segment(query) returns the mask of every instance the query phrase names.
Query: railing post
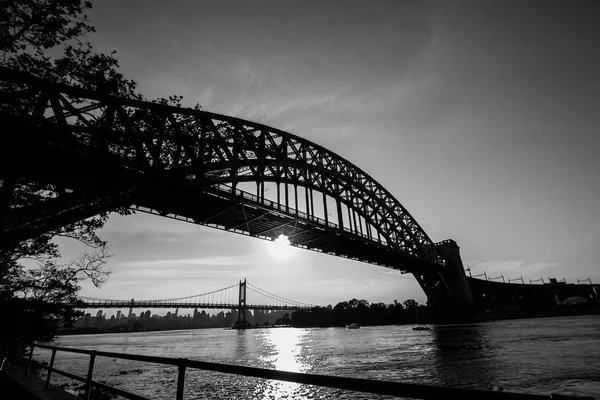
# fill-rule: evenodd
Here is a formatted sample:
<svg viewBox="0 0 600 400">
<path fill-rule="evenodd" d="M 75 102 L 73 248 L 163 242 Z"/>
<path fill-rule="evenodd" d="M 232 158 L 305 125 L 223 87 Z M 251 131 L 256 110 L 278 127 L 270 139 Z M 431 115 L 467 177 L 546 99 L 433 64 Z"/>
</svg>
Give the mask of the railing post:
<svg viewBox="0 0 600 400">
<path fill-rule="evenodd" d="M 96 351 L 92 351 L 90 355 L 90 360 L 87 377 L 86 382 L 85 394 L 85 398 L 86 400 L 90 400 L 91 396 L 92 386 L 92 379 L 94 366 L 96 355 Z"/>
<path fill-rule="evenodd" d="M 185 379 L 185 375 L 186 367 L 183 363 L 186 359 L 181 359 L 179 360 L 183 362 L 178 365 L 178 380 L 177 385 L 176 400 L 183 400 L 184 389 Z"/>
<path fill-rule="evenodd" d="M 31 348 L 28 358 L 28 362 L 25 371 L 24 376 L 26 377 L 28 374 L 30 370 L 31 363 L 32 357 L 34 350 L 34 343 L 33 345 L 32 343 Z"/>
<path fill-rule="evenodd" d="M 52 349 L 52 353 L 50 363 L 48 368 L 48 372 L 47 377 L 44 388 L 46 390 L 48 389 L 51 378 L 54 362 L 55 361 L 56 349 Z"/>
</svg>

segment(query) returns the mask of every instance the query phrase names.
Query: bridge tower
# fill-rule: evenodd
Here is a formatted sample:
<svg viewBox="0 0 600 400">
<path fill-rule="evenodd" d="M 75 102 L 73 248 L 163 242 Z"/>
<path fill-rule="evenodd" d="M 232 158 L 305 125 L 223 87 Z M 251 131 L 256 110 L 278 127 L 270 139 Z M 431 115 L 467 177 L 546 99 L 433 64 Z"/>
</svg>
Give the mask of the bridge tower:
<svg viewBox="0 0 600 400">
<path fill-rule="evenodd" d="M 130 301 L 130 305 L 128 315 L 129 320 L 132 316 L 133 312 L 134 301 L 136 300 L 132 299 Z"/>
<path fill-rule="evenodd" d="M 238 315 L 237 320 L 234 324 L 232 328 L 235 329 L 246 329 L 249 325 L 246 319 L 246 278 L 244 281 L 240 281 L 239 286 L 239 292 Z"/>
<path fill-rule="evenodd" d="M 441 323 L 450 323 L 471 322 L 475 314 L 473 294 L 467 279 L 460 254 L 459 247 L 454 240 L 449 239 L 435 244 L 437 251 L 443 256 L 446 261 L 447 270 L 421 274 L 415 273 L 415 277 L 427 296 L 427 305 L 432 311 L 435 321 Z"/>
</svg>

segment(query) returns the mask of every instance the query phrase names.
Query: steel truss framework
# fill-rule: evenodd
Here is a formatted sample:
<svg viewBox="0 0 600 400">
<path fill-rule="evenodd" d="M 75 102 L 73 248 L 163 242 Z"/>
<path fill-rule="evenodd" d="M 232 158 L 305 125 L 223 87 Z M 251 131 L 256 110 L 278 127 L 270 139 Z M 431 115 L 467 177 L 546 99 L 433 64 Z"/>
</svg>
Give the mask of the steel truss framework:
<svg viewBox="0 0 600 400">
<path fill-rule="evenodd" d="M 357 166 L 323 147 L 295 135 L 254 122 L 201 110 L 117 97 L 60 84 L 52 84 L 26 74 L 0 68 L 1 96 L 0 115 L 3 131 L 0 144 L 3 214 L 1 238 L 6 242 L 22 240 L 58 226 L 123 206 L 266 239 L 286 233 L 293 245 L 415 273 L 430 267 L 432 272 L 445 270 L 445 259 L 438 253 L 434 244 L 416 221 L 392 194 Z M 6 203 L 12 189 L 11 184 L 20 179 L 34 180 L 50 184 L 57 190 L 43 204 L 19 209 L 10 209 Z M 265 198 L 265 182 L 277 184 L 277 202 Z M 252 181 L 256 188 L 256 194 L 239 190 L 238 184 Z M 315 200 L 324 208 L 323 218 L 317 217 L 314 210 Z M 336 219 L 331 221 L 328 198 L 334 200 Z M 305 212 L 299 209 L 299 201 L 305 204 Z"/>
</svg>

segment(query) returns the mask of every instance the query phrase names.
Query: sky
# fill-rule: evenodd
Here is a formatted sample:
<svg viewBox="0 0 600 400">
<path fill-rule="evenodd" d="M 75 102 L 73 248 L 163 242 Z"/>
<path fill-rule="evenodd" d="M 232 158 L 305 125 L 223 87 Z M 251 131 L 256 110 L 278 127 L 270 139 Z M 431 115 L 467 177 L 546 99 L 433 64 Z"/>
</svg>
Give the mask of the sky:
<svg viewBox="0 0 600 400">
<path fill-rule="evenodd" d="M 247 119 L 285 130 L 321 145 L 357 165 L 391 192 L 435 242 L 450 238 L 459 244 L 464 264 L 475 274 L 526 280 L 551 277 L 600 281 L 600 23 L 600 5 L 595 1 L 426 1 L 133 1 L 104 1 L 95 3 L 88 17 L 98 31 L 88 37 L 98 52 L 116 50 L 122 74 L 138 83 L 138 90 L 149 99 L 178 95 L 184 96 L 183 104 Z M 284 260 L 273 257 L 262 240 L 137 212 L 134 216 L 112 216 L 99 235 L 109 242 L 111 278 L 100 290 L 84 283 L 81 295 L 117 299 L 153 299 L 193 295 L 227 287 L 245 278 L 254 285 L 284 297 L 321 306 L 355 298 L 387 303 L 413 298 L 424 304 L 426 297 L 411 274 L 303 250 Z M 81 250 L 75 244 L 60 242 L 66 258 Z"/>
</svg>

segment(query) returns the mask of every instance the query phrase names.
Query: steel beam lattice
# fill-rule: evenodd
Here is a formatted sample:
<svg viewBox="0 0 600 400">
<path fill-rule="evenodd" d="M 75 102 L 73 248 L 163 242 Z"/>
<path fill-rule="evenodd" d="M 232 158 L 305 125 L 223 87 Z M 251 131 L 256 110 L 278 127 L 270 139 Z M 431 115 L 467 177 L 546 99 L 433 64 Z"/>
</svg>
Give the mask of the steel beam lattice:
<svg viewBox="0 0 600 400">
<path fill-rule="evenodd" d="M 53 83 L 16 71 L 0 68 L 0 123 L 7 128 L 0 140 L 2 190 L 8 190 L 11 179 L 26 179 L 53 185 L 57 190 L 55 212 L 39 214 L 27 208 L 7 210 L 5 203 L 0 236 L 3 243 L 14 243 L 44 232 L 58 224 L 71 222 L 122 206 L 266 239 L 273 239 L 282 233 L 290 237 L 292 245 L 410 272 L 443 269 L 447 262 L 418 223 L 390 192 L 354 164 L 325 148 L 293 134 L 261 124 L 212 112 L 113 96 L 104 93 Z M 277 201 L 265 199 L 265 183 L 276 184 Z M 249 183 L 256 185 L 256 194 L 241 190 L 237 186 Z M 315 203 L 324 210 L 322 218 L 315 213 Z M 299 203 L 304 203 L 305 212 L 300 210 Z M 36 165 L 27 161 L 35 157 Z"/>
</svg>

